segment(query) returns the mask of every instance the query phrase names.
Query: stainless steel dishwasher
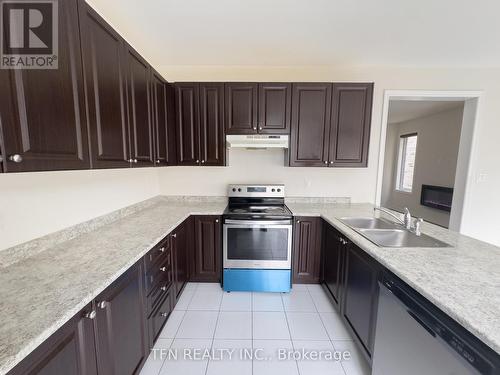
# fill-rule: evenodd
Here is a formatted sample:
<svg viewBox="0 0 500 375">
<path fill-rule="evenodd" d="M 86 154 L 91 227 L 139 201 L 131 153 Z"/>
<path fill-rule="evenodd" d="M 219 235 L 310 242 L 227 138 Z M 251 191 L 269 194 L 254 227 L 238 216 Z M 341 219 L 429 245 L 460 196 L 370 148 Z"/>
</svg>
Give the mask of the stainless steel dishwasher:
<svg viewBox="0 0 500 375">
<path fill-rule="evenodd" d="M 499 356 L 467 331 L 399 280 L 386 277 L 380 284 L 379 301 L 372 371 L 372 375 L 465 375 L 484 374 L 491 375 L 500 373 Z"/>
</svg>

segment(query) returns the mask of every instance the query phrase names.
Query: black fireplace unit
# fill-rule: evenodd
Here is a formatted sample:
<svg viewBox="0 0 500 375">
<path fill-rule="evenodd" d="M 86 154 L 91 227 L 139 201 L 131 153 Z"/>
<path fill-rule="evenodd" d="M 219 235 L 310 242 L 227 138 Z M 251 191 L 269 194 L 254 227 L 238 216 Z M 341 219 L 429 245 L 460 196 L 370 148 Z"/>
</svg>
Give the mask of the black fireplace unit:
<svg viewBox="0 0 500 375">
<path fill-rule="evenodd" d="M 429 185 L 422 185 L 421 195 L 421 199 L 420 201 L 421 205 L 426 206 L 445 211 L 450 212 L 452 203 L 453 194 L 454 188 Z"/>
</svg>

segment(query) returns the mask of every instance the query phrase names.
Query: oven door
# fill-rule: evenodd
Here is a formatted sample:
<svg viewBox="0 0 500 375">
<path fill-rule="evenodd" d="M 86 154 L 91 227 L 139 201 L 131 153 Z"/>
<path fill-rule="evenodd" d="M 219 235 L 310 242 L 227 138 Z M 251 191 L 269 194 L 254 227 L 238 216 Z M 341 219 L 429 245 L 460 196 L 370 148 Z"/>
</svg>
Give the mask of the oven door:
<svg viewBox="0 0 500 375">
<path fill-rule="evenodd" d="M 261 221 L 253 220 L 225 220 L 223 228 L 223 268 L 230 268 L 261 269 L 291 269 L 292 220 Z"/>
</svg>

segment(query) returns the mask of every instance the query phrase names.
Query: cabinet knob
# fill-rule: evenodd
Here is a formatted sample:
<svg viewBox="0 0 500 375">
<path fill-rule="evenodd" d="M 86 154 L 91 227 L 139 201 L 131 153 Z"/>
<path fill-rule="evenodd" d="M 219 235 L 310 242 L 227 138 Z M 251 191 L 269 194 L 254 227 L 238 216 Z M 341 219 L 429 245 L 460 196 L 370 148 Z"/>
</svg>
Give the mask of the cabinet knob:
<svg viewBox="0 0 500 375">
<path fill-rule="evenodd" d="M 156 159 L 156 163 L 159 164 L 162 162 L 158 159 L 157 161 Z"/>
<path fill-rule="evenodd" d="M 295 221 L 298 223 L 300 223 L 300 220 Z"/>
<path fill-rule="evenodd" d="M 333 164 L 333 161 L 328 162 L 331 164 Z"/>
<path fill-rule="evenodd" d="M 165 267 L 160 267 L 160 271 L 165 272 L 166 272 L 167 268 L 164 266 Z"/>
<path fill-rule="evenodd" d="M 133 160 L 134 163 L 138 163 L 138 160 L 136 159 Z"/>
<path fill-rule="evenodd" d="M 133 163 L 133 159 L 129 159 L 127 160 L 129 163 Z"/>
<path fill-rule="evenodd" d="M 324 164 L 328 164 L 328 161 L 324 161 Z"/>
<path fill-rule="evenodd" d="M 253 127 L 253 130 L 257 130 L 257 127 Z"/>
<path fill-rule="evenodd" d="M 217 219 L 216 218 L 215 223 L 219 223 L 219 219 Z"/>
<path fill-rule="evenodd" d="M 205 160 L 202 160 L 201 162 L 202 164 L 205 163 Z"/>
<path fill-rule="evenodd" d="M 162 316 L 160 317 L 167 317 L 168 315 L 168 313 L 164 312 L 163 311 L 160 315 Z"/>
<path fill-rule="evenodd" d="M 159 252 L 163 253 L 165 251 L 165 247 L 161 247 L 160 249 L 159 247 Z"/>
<path fill-rule="evenodd" d="M 85 318 L 91 319 L 95 319 L 96 315 L 96 311 L 94 310 L 93 310 L 89 312 L 84 315 Z"/>
<path fill-rule="evenodd" d="M 107 302 L 105 301 L 101 301 L 97 303 L 97 306 L 102 309 L 103 309 L 107 306 Z"/>
<path fill-rule="evenodd" d="M 172 234 L 172 237 L 175 238 L 176 238 L 177 235 L 176 234 Z"/>
<path fill-rule="evenodd" d="M 21 163 L 23 160 L 22 156 L 18 154 L 14 154 L 10 156 L 9 155 L 8 160 L 9 160 L 15 163 Z"/>
<path fill-rule="evenodd" d="M 165 286 L 167 285 L 163 286 L 160 288 L 162 291 L 166 291 L 167 290 L 167 286 Z"/>
<path fill-rule="evenodd" d="M 259 126 L 259 130 L 262 130 L 264 128 L 260 127 Z"/>
</svg>

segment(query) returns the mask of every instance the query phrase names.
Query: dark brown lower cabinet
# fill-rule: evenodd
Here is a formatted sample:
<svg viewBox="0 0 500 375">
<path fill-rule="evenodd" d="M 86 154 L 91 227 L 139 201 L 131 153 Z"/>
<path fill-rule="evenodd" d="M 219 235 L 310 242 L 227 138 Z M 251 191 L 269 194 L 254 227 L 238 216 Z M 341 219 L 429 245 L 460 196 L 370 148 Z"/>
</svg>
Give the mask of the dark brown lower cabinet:
<svg viewBox="0 0 500 375">
<path fill-rule="evenodd" d="M 97 374 L 97 370 L 94 340 L 94 330 L 92 316 L 92 305 L 90 304 L 72 318 L 67 323 L 36 349 L 26 358 L 13 369 L 9 373 L 9 375 L 59 375 L 63 374 L 68 375 L 93 375 Z"/>
<path fill-rule="evenodd" d="M 346 250 L 344 288 L 344 293 L 341 312 L 344 318 L 365 349 L 370 360 L 373 352 L 374 336 L 375 331 L 378 294 L 379 267 L 377 263 L 362 250 L 351 243 L 347 243 Z"/>
<path fill-rule="evenodd" d="M 331 225 L 324 223 L 323 240 L 323 280 L 326 287 L 332 296 L 335 303 L 339 308 L 341 299 L 342 289 L 343 263 L 345 256 L 345 248 L 343 243 L 344 239 L 337 230 L 335 230 Z"/>
<path fill-rule="evenodd" d="M 320 260 L 321 256 L 321 233 L 322 225 L 321 218 L 317 217 L 295 217 L 295 223 L 293 245 L 293 283 L 319 283 L 321 266 Z"/>
<path fill-rule="evenodd" d="M 96 346 L 98 369 L 99 374 L 125 375 L 138 373 L 148 354 L 148 347 L 145 308 L 145 293 L 143 279 L 143 262 L 138 262 L 100 295 L 96 299 L 96 309 L 97 315 L 95 320 Z"/>
<path fill-rule="evenodd" d="M 194 223 L 195 242 L 194 251 L 194 256 L 192 260 L 194 263 L 192 267 L 193 272 L 189 280 L 201 282 L 219 282 L 221 274 L 222 253 L 221 230 L 221 220 L 220 216 L 194 216 Z"/>
<path fill-rule="evenodd" d="M 190 217 L 176 228 L 171 236 L 172 238 L 173 269 L 173 275 L 176 301 L 180 294 L 189 277 L 189 268 L 188 257 L 191 253 L 189 248 L 190 242 L 188 235 L 191 231 L 192 222 Z"/>
<path fill-rule="evenodd" d="M 171 287 L 162 292 L 162 297 L 160 302 L 154 309 L 151 313 L 148 318 L 149 340 L 149 347 L 152 348 L 158 337 L 170 314 L 173 309 L 174 294 L 174 288 Z"/>
</svg>

